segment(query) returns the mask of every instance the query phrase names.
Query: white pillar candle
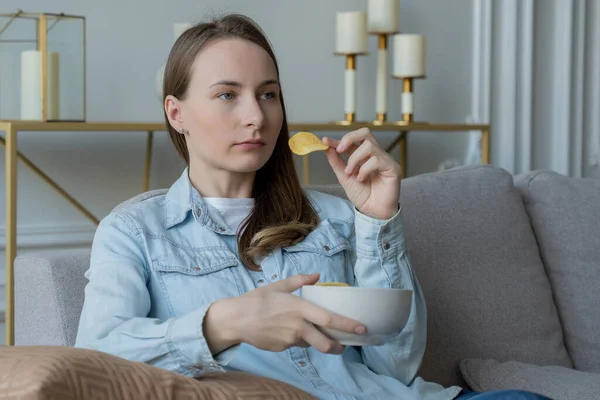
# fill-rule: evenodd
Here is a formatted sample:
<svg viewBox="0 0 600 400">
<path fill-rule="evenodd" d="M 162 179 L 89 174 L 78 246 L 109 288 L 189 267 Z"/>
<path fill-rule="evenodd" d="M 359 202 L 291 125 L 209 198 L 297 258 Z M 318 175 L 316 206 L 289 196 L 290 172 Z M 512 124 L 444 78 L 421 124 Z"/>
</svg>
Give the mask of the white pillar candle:
<svg viewBox="0 0 600 400">
<path fill-rule="evenodd" d="M 353 11 L 349 12 L 338 12 L 336 15 L 336 45 L 335 52 L 342 54 L 353 54 L 366 53 L 368 50 L 367 17 L 365 12 L 357 11 Z"/>
<path fill-rule="evenodd" d="M 423 35 L 407 34 L 397 34 L 393 36 L 393 49 L 394 55 L 393 72 L 393 76 L 398 78 L 409 77 L 420 77 L 425 75 L 425 39 Z"/>
<path fill-rule="evenodd" d="M 387 33 L 389 34 L 399 32 L 399 0 L 369 0 L 368 5 L 368 31 L 371 33 Z"/>
<path fill-rule="evenodd" d="M 356 99 L 357 95 L 356 80 L 356 69 L 346 69 L 345 72 L 345 107 L 344 109 L 345 113 L 356 113 Z"/>
<path fill-rule="evenodd" d="M 380 48 L 378 51 L 377 69 L 376 84 L 376 113 L 387 113 L 387 88 L 388 66 L 388 50 Z"/>
<path fill-rule="evenodd" d="M 42 120 L 42 67 L 41 52 L 36 50 L 25 51 L 21 55 L 21 119 L 28 120 Z M 59 93 L 59 52 L 48 52 L 47 57 L 47 114 L 46 116 L 48 120 L 59 120 L 59 115 L 60 100 Z"/>
<path fill-rule="evenodd" d="M 191 23 L 184 22 L 182 23 L 177 23 L 173 24 L 173 41 L 175 42 L 179 37 L 184 32 L 188 29 L 194 25 Z"/>
</svg>

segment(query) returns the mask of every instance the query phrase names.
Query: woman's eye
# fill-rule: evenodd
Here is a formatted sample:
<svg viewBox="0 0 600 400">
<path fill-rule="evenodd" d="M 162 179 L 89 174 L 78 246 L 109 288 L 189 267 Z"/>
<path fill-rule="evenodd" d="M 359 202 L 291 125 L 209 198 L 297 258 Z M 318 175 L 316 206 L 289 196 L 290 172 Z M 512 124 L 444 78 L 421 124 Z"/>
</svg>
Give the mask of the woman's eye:
<svg viewBox="0 0 600 400">
<path fill-rule="evenodd" d="M 220 98 L 224 100 L 232 100 L 234 97 L 233 93 L 229 92 L 225 93 L 223 93 L 218 96 Z"/>
<path fill-rule="evenodd" d="M 269 100 L 276 98 L 276 96 L 275 92 L 265 92 L 261 97 L 262 99 Z"/>
</svg>

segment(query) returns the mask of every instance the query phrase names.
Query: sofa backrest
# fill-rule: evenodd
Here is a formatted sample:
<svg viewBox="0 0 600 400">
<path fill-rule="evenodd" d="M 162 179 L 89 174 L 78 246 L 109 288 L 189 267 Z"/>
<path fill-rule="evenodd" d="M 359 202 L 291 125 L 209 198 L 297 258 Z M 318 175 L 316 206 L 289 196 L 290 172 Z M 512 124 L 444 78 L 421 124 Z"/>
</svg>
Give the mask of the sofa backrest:
<svg viewBox="0 0 600 400">
<path fill-rule="evenodd" d="M 463 358 L 493 358 L 499 360 L 515 360 L 534 364 L 572 366 L 571 361 L 564 346 L 562 332 L 552 293 L 522 199 L 513 182 L 513 177 L 504 170 L 488 166 L 472 166 L 419 176 L 405 180 L 402 186 L 402 200 L 407 241 L 412 262 L 424 292 L 428 310 L 428 343 L 420 375 L 426 380 L 432 380 L 445 385 L 464 383 L 455 364 Z"/>
<path fill-rule="evenodd" d="M 517 177 L 516 182 L 528 211 L 534 232 L 540 245 L 540 252 L 551 284 L 564 331 L 566 346 L 573 360 L 574 367 L 580 371 L 600 373 L 600 282 L 600 180 L 589 178 L 572 178 L 548 171 L 534 171 Z"/>
<path fill-rule="evenodd" d="M 15 345 L 37 345 L 70 346 L 74 345 L 81 311 L 83 306 L 84 290 L 87 280 L 84 276 L 85 271 L 89 268 L 90 248 L 83 249 L 55 250 L 47 250 L 21 254 L 15 259 L 15 291 Z"/>
</svg>

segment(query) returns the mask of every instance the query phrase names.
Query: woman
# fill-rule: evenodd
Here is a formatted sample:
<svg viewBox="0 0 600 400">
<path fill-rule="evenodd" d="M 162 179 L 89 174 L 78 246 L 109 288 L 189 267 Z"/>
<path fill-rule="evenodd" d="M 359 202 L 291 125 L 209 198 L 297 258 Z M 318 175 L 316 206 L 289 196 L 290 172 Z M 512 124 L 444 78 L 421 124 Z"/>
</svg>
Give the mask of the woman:
<svg viewBox="0 0 600 400">
<path fill-rule="evenodd" d="M 102 220 L 94 240 L 85 297 L 76 346 L 95 349 L 196 377 L 207 371 L 239 370 L 283 381 L 323 399 L 401 399 L 451 399 L 469 395 L 458 387 L 445 388 L 417 377 L 426 342 L 426 307 L 405 248 L 399 199 L 400 168 L 366 129 L 350 132 L 339 141 L 325 138 L 326 156 L 350 201 L 301 188 L 287 143 L 288 130 L 275 55 L 260 28 L 244 16 L 230 15 L 211 23 L 195 25 L 179 37 L 171 51 L 164 75 L 165 116 L 172 142 L 189 167 L 165 194 L 116 210 Z M 355 321 L 325 311 L 295 295 L 298 288 L 321 281 L 342 281 L 352 285 L 413 289 L 414 297 L 412 313 L 404 331 L 388 343 L 379 347 L 345 348 L 322 333 L 317 326 L 364 334 L 366 328 Z M 541 398 L 527 393 L 503 392 L 492 398 Z M 341 154 L 350 156 L 346 164 Z"/>
</svg>

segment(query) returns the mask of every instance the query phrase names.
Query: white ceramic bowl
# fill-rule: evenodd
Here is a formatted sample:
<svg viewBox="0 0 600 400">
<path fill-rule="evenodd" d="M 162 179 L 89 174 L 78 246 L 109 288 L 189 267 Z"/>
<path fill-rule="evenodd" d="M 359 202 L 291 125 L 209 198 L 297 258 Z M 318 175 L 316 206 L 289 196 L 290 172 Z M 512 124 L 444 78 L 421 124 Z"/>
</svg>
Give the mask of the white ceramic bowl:
<svg viewBox="0 0 600 400">
<path fill-rule="evenodd" d="M 353 346 L 374 346 L 381 345 L 391 338 L 397 335 L 405 326 L 410 314 L 412 303 L 412 290 L 381 288 L 346 287 L 340 286 L 318 286 L 308 285 L 302 287 L 301 296 L 306 300 L 328 310 L 357 321 L 365 325 L 368 331 L 365 335 L 352 334 L 330 329 L 322 329 L 326 334 L 344 345 Z"/>
</svg>

